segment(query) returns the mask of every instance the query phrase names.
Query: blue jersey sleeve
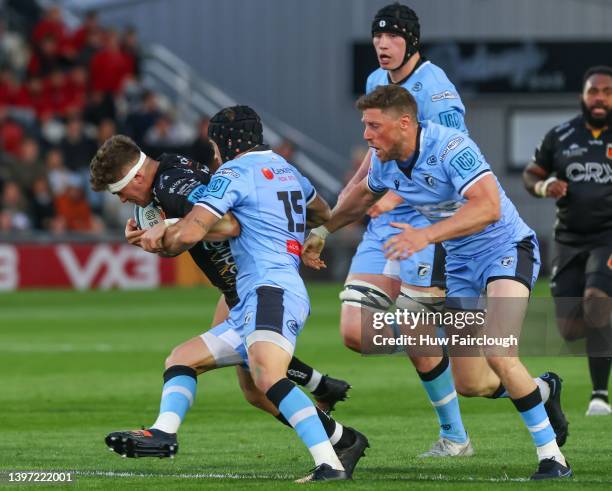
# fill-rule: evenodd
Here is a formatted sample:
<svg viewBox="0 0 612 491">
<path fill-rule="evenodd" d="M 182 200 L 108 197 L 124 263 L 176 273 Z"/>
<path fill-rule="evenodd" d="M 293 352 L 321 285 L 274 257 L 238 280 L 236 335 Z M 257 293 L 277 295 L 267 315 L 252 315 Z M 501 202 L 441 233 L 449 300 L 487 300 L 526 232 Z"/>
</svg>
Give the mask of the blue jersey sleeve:
<svg viewBox="0 0 612 491">
<path fill-rule="evenodd" d="M 377 194 L 384 193 L 387 189 L 382 179 L 382 165 L 376 158 L 371 158 L 370 165 L 368 173 L 367 183 L 369 188 L 372 192 Z"/>
<path fill-rule="evenodd" d="M 422 111 L 422 119 L 431 121 L 435 123 L 461 131 L 467 134 L 468 132 L 464 119 L 465 109 L 463 104 L 456 90 L 453 88 L 430 94 L 428 104 L 423 104 L 420 108 Z"/>
<path fill-rule="evenodd" d="M 466 138 L 462 144 L 449 151 L 445 158 L 447 163 L 444 167 L 456 190 L 462 197 L 472 184 L 474 184 L 484 176 L 492 173 L 489 165 L 480 151 L 477 145 L 471 140 Z M 446 148 L 453 145 L 453 139 L 448 144 Z"/>
<path fill-rule="evenodd" d="M 220 218 L 228 211 L 240 204 L 243 199 L 248 196 L 252 181 L 250 173 L 246 168 L 231 165 L 221 167 L 213 176 L 207 188 L 197 203 L 198 206 L 203 206 Z"/>
<path fill-rule="evenodd" d="M 292 168 L 299 181 L 302 188 L 304 197 L 305 197 L 305 201 L 306 205 L 310 204 L 317 194 L 316 190 L 312 184 L 309 179 L 302 174 L 292 165 Z"/>
</svg>

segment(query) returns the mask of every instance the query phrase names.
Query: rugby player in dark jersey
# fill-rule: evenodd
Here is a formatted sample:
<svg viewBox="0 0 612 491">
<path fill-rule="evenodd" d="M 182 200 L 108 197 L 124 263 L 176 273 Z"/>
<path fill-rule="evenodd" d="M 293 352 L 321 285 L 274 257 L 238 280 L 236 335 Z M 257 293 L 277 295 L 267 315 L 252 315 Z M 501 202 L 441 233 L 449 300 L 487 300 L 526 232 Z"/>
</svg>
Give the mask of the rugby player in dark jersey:
<svg viewBox="0 0 612 491">
<path fill-rule="evenodd" d="M 552 129 L 547 133 L 523 175 L 526 189 L 536 197 L 556 199 L 557 210 L 554 239 L 555 249 L 551 279 L 551 290 L 555 298 L 557 323 L 562 336 L 569 341 L 585 338 L 593 389 L 586 415 L 608 415 L 612 413 L 608 398 L 608 384 L 612 359 L 611 311 L 612 275 L 612 66 L 599 66 L 588 69 L 584 76 L 581 100 L 582 114 Z"/>
</svg>

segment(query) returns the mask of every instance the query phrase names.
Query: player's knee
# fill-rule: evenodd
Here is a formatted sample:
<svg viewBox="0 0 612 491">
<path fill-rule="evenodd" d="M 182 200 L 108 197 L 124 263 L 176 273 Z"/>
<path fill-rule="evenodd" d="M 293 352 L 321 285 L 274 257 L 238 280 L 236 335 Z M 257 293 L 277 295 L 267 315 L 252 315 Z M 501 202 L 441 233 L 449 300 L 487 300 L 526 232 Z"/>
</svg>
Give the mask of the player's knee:
<svg viewBox="0 0 612 491">
<path fill-rule="evenodd" d="M 355 322 L 355 317 L 342 316 L 340 326 L 340 332 L 345 346 L 350 349 L 359 352 L 361 351 L 361 324 L 359 321 Z"/>
<path fill-rule="evenodd" d="M 184 349 L 180 346 L 174 348 L 165 360 L 165 367 L 166 369 L 172 366 L 178 365 L 189 366 L 192 368 L 196 368 L 190 365 L 189 360 L 188 360 Z"/>
<path fill-rule="evenodd" d="M 597 288 L 587 288 L 583 298 L 583 304 L 584 320 L 587 327 L 591 329 L 599 329 L 607 327 L 610 323 L 610 301 L 605 292 Z"/>
<path fill-rule="evenodd" d="M 497 356 L 487 356 L 486 359 L 488 364 L 493 371 L 497 374 L 500 379 L 505 380 L 506 376 L 515 369 L 520 362 L 519 362 L 518 358 L 513 357 Z"/>
<path fill-rule="evenodd" d="M 488 388 L 484 387 L 480 381 L 476 379 L 472 379 L 464 380 L 455 378 L 455 388 L 457 393 L 465 397 L 482 397 L 487 396 L 489 392 Z"/>
</svg>

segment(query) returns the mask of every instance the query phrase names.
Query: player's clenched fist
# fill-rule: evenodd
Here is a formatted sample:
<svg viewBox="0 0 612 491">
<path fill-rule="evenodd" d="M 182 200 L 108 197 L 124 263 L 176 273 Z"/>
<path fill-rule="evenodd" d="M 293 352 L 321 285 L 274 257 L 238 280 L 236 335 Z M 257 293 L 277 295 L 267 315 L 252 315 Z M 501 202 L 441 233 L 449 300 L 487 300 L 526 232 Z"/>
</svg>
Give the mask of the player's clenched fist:
<svg viewBox="0 0 612 491">
<path fill-rule="evenodd" d="M 301 257 L 305 265 L 311 268 L 318 270 L 322 268 L 326 268 L 325 262 L 319 258 L 325 244 L 325 240 L 319 235 L 313 231 L 311 231 L 304 244 Z"/>
<path fill-rule="evenodd" d="M 129 218 L 126 223 L 125 232 L 125 238 L 129 244 L 141 247 L 141 237 L 145 231 L 137 228 L 136 222 L 133 218 Z"/>
<path fill-rule="evenodd" d="M 152 228 L 147 230 L 141 237 L 141 247 L 146 251 L 155 253 L 162 252 L 163 250 L 162 242 L 167 226 L 163 221 Z"/>
</svg>

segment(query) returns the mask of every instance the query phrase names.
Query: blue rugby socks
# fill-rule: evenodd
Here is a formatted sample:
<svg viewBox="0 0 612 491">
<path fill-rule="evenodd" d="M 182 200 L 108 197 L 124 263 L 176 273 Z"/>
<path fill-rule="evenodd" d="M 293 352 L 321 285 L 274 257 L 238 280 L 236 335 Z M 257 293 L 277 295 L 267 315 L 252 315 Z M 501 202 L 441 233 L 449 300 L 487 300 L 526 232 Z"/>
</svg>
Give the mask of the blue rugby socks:
<svg viewBox="0 0 612 491">
<path fill-rule="evenodd" d="M 176 365 L 167 369 L 163 374 L 164 381 L 159 414 L 157 419 L 151 428 L 160 430 L 172 434 L 176 433 L 189 408 L 191 407 L 195 398 L 197 381 L 196 371 L 189 367 L 180 365 Z"/>
<path fill-rule="evenodd" d="M 448 357 L 444 356 L 439 364 L 435 368 L 428 372 L 424 373 L 417 371 L 422 383 L 437 414 L 440 425 L 440 436 L 456 443 L 465 443 L 468 437 L 463 425 L 459 405 L 457 394 L 455 388 Z"/>
<path fill-rule="evenodd" d="M 316 409 L 308 397 L 288 379 L 284 378 L 280 380 L 266 392 L 266 396 L 277 407 L 284 418 L 290 424 L 307 447 L 315 462 L 315 466 L 325 463 L 330 465 L 333 469 L 344 470 L 335 452 L 318 415 Z"/>
</svg>

